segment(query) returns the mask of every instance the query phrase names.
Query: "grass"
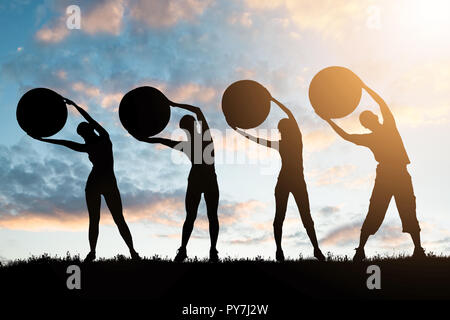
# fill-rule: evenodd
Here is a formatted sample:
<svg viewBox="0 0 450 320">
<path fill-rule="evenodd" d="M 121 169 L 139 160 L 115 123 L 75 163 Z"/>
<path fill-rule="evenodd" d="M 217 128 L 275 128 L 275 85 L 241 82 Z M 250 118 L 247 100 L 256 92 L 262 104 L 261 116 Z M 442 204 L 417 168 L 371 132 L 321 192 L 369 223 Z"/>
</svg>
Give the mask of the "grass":
<svg viewBox="0 0 450 320">
<path fill-rule="evenodd" d="M 51 255 L 45 253 L 39 256 L 33 255 L 25 259 L 17 259 L 5 262 L 2 265 L 0 262 L 0 268 L 13 268 L 17 266 L 24 265 L 55 264 L 83 264 L 83 258 L 78 254 L 72 255 L 68 251 L 65 256 Z M 402 253 L 393 255 L 385 254 L 377 254 L 366 259 L 365 263 L 385 262 L 394 261 L 414 262 L 410 255 Z M 249 263 L 281 264 L 272 259 L 268 260 L 261 256 L 257 256 L 253 258 L 238 258 L 227 256 L 222 258 L 219 263 L 224 264 Z M 97 258 L 94 263 L 106 264 L 124 262 L 134 262 L 127 256 L 119 254 L 111 258 Z M 326 263 L 349 263 L 353 264 L 352 257 L 339 255 L 335 255 L 330 252 L 326 254 Z M 174 263 L 172 259 L 167 256 L 163 257 L 159 255 L 155 255 L 150 257 L 143 257 L 139 263 Z M 427 255 L 427 261 L 450 261 L 450 257 L 442 254 L 436 254 L 430 251 Z M 282 264 L 313 262 L 318 262 L 312 258 L 305 259 L 300 255 L 297 259 L 288 258 Z M 185 260 L 184 264 L 196 264 L 209 263 L 208 258 L 201 258 L 194 256 Z"/>
<path fill-rule="evenodd" d="M 183 263 L 175 263 L 167 257 L 158 256 L 146 257 L 140 261 L 134 261 L 122 255 L 107 259 L 101 258 L 92 263 L 84 264 L 80 256 L 67 254 L 63 256 L 51 256 L 47 254 L 6 262 L 0 268 L 0 283 L 2 288 L 8 291 L 10 298 L 67 300 L 80 299 L 147 299 L 158 305 L 169 303 L 179 305 L 192 302 L 211 303 L 269 303 L 273 305 L 285 305 L 287 301 L 295 301 L 310 299 L 450 299 L 450 257 L 430 253 L 427 259 L 420 261 L 413 260 L 408 255 L 376 255 L 362 263 L 353 263 L 349 256 L 335 256 L 328 252 L 326 262 L 320 262 L 310 259 L 290 259 L 281 264 L 271 260 L 265 260 L 261 257 L 236 259 L 231 257 L 224 257 L 220 263 L 210 263 L 205 259 L 194 257 Z M 82 290 L 68 290 L 66 284 L 67 276 L 67 267 L 74 264 L 81 267 Z M 381 290 L 367 290 L 366 282 L 368 277 L 367 266 L 377 264 L 381 270 Z"/>
</svg>

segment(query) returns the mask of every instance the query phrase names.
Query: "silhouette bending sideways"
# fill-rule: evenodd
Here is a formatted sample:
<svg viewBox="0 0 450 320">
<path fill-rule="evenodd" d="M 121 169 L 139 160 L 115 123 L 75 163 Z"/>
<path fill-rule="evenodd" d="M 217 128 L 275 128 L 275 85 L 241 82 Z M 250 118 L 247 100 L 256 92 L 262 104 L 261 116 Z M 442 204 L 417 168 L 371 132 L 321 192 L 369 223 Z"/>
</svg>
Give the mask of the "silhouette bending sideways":
<svg viewBox="0 0 450 320">
<path fill-rule="evenodd" d="M 302 135 L 294 116 L 290 110 L 274 98 L 270 98 L 288 115 L 288 118 L 281 119 L 278 124 L 278 129 L 282 138 L 278 141 L 272 141 L 255 137 L 236 127 L 234 129 L 245 137 L 264 146 L 278 150 L 281 157 L 282 164 L 275 190 L 276 211 L 273 225 L 274 227 L 274 235 L 277 249 L 276 256 L 276 261 L 284 261 L 284 255 L 281 244 L 282 236 L 282 228 L 285 217 L 288 202 L 289 194 L 292 193 L 297 204 L 303 224 L 314 248 L 314 257 L 323 262 L 325 258 L 319 247 L 314 227 L 314 223 L 311 216 L 308 193 L 303 171 L 303 153 Z"/>
<path fill-rule="evenodd" d="M 209 229 L 211 244 L 209 256 L 211 262 L 216 262 L 219 260 L 216 245 L 218 237 L 219 229 L 218 213 L 219 191 L 215 170 L 214 159 L 214 147 L 208 124 L 200 108 L 194 106 L 169 102 L 171 106 L 181 108 L 192 112 L 196 115 L 200 128 L 200 132 L 197 128 L 197 121 L 192 115 L 186 115 L 181 118 L 179 125 L 187 134 L 187 141 L 176 141 L 164 138 L 156 137 L 145 138 L 139 137 L 135 137 L 141 141 L 149 143 L 160 143 L 176 150 L 184 152 L 191 162 L 192 166 L 189 174 L 186 194 L 185 198 L 186 216 L 182 231 L 182 242 L 174 261 L 181 262 L 187 258 L 187 245 L 192 232 L 202 194 L 204 195 L 207 209 L 207 215 L 209 222 Z"/>
<path fill-rule="evenodd" d="M 361 261 L 365 259 L 364 247 L 370 235 L 374 235 L 381 225 L 392 197 L 394 197 L 402 223 L 403 232 L 410 233 L 415 246 L 413 257 L 418 258 L 425 257 L 425 252 L 421 245 L 419 224 L 416 215 L 416 200 L 413 189 L 411 177 L 407 170 L 407 166 L 410 162 L 401 137 L 399 133 L 392 113 L 384 101 L 379 95 L 362 83 L 362 86 L 379 105 L 383 120 L 383 124 L 379 122 L 378 116 L 370 111 L 363 111 L 359 118 L 362 125 L 372 132 L 368 134 L 349 134 L 342 129 L 328 117 L 322 114 L 318 114 L 330 124 L 333 129 L 343 138 L 358 145 L 368 147 L 372 152 L 378 164 L 376 171 L 376 177 L 367 216 L 361 228 L 360 242 L 353 259 L 355 261 Z"/>
<path fill-rule="evenodd" d="M 121 198 L 114 172 L 114 168 L 112 144 L 107 131 L 98 123 L 83 109 L 70 100 L 65 99 L 65 103 L 74 106 L 87 122 L 80 123 L 77 128 L 77 133 L 85 140 L 84 144 L 78 143 L 71 141 L 33 137 L 36 139 L 49 143 L 65 146 L 75 151 L 87 153 L 93 166 L 86 183 L 85 192 L 89 216 L 89 233 L 90 251 L 84 261 L 87 262 L 93 261 L 96 257 L 96 246 L 99 232 L 99 228 L 101 201 L 101 195 L 103 195 L 107 205 L 119 230 L 121 235 L 129 249 L 132 259 L 141 259 L 133 246 L 132 236 L 126 223 L 123 214 Z"/>
</svg>

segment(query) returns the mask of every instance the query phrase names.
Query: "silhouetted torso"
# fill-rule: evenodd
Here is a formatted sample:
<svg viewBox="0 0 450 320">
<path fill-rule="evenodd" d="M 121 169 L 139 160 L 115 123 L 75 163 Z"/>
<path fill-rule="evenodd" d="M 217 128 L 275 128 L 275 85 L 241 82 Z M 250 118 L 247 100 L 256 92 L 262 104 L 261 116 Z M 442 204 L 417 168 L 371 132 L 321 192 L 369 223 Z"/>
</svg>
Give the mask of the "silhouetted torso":
<svg viewBox="0 0 450 320">
<path fill-rule="evenodd" d="M 374 132 L 362 135 L 358 140 L 358 144 L 368 147 L 373 153 L 376 160 L 381 166 L 388 167 L 403 167 L 410 163 L 410 161 L 405 148 L 401 137 L 394 121 L 385 121 L 381 127 Z"/>
<path fill-rule="evenodd" d="M 294 175 L 303 174 L 303 159 L 302 152 L 303 148 L 302 139 L 302 135 L 300 130 L 297 124 L 294 120 L 289 120 L 295 122 L 295 126 L 292 126 L 294 132 L 290 132 L 290 136 L 289 140 L 285 139 L 281 139 L 279 142 L 279 151 L 281 158 L 282 164 L 279 176 L 289 176 Z"/>
<path fill-rule="evenodd" d="M 86 143 L 87 151 L 90 160 L 93 165 L 92 169 L 91 174 L 95 174 L 95 178 L 99 179 L 106 176 L 114 175 L 114 164 L 113 155 L 112 144 L 109 137 L 99 136 Z"/>
<path fill-rule="evenodd" d="M 192 165 L 188 180 L 189 179 L 193 179 L 197 181 L 206 181 L 210 178 L 214 178 L 216 176 L 215 172 L 214 157 L 214 147 L 212 139 L 203 139 L 200 133 L 196 132 L 192 138 L 184 143 L 186 144 L 183 150 L 190 160 Z"/>
</svg>

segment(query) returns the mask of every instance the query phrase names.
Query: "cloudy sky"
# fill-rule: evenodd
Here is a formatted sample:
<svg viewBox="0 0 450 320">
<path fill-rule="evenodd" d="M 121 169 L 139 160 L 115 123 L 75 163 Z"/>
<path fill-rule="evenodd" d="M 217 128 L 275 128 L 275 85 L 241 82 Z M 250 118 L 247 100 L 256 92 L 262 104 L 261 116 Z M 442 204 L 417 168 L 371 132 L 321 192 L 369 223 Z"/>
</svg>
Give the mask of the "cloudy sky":
<svg viewBox="0 0 450 320">
<path fill-rule="evenodd" d="M 265 85 L 274 97 L 286 104 L 294 113 L 303 133 L 305 172 L 317 234 L 323 251 L 343 255 L 352 255 L 358 241 L 360 227 L 365 216 L 374 180 L 376 163 L 370 151 L 343 141 L 313 111 L 308 99 L 308 86 L 314 74 L 326 66 L 337 65 L 349 67 L 385 99 L 394 113 L 412 163 L 409 167 L 417 198 L 417 212 L 425 248 L 436 253 L 450 254 L 450 203 L 450 154 L 448 146 L 450 111 L 450 3 L 444 0 L 351 0 L 347 1 L 259 0 L 185 0 L 37 1 L 17 0 L 0 3 L 0 208 L 0 259 L 12 259 L 46 252 L 52 254 L 79 253 L 84 256 L 88 251 L 87 230 L 88 222 L 83 189 L 91 167 L 87 156 L 31 139 L 19 127 L 15 118 L 16 102 L 32 87 L 48 87 L 84 106 L 110 133 L 114 148 L 116 174 L 124 205 L 125 214 L 134 238 L 136 249 L 147 257 L 156 254 L 173 257 L 179 245 L 184 212 L 184 200 L 189 164 L 167 148 L 140 143 L 129 136 L 119 122 L 117 109 L 123 94 L 138 86 L 150 85 L 161 89 L 171 100 L 198 105 L 204 112 L 214 132 L 217 161 L 217 173 L 221 191 L 219 214 L 221 229 L 218 246 L 220 254 L 235 257 L 274 256 L 272 221 L 275 211 L 273 192 L 281 160 L 277 153 L 247 142 L 227 127 L 220 105 L 222 93 L 229 84 L 239 79 L 253 79 Z M 393 200 L 382 228 L 368 243 L 367 253 L 409 253 L 412 249 L 409 236 L 403 233 Z M 291 196 L 284 229 L 285 254 L 291 257 L 312 256 L 312 250 Z M 127 250 L 103 203 L 98 251 L 99 256 L 110 257 Z M 202 204 L 188 251 L 190 255 L 207 256 L 209 246 L 208 229 L 205 209 Z M 351 132 L 364 132 L 356 120 L 360 110 L 378 110 L 373 101 L 365 95 L 355 113 L 338 122 Z M 66 27 L 66 8 L 73 3 L 81 7 L 81 30 L 71 30 Z M 55 137 L 81 141 L 74 131 L 82 118 L 71 111 L 67 124 Z M 269 119 L 260 127 L 269 132 L 284 115 L 273 105 Z M 174 110 L 164 136 L 178 135 L 177 122 L 184 113 Z"/>
</svg>

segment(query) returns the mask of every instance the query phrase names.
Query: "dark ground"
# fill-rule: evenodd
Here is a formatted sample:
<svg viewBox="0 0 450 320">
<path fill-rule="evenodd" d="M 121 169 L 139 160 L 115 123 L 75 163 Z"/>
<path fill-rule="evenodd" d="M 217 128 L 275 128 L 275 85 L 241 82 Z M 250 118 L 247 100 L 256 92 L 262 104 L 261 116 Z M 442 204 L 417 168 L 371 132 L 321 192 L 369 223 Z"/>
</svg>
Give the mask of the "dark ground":
<svg viewBox="0 0 450 320">
<path fill-rule="evenodd" d="M 408 258 L 383 258 L 356 264 L 345 259 L 335 259 L 325 262 L 319 262 L 311 260 L 298 260 L 281 263 L 259 260 L 228 260 L 215 264 L 199 261 L 190 261 L 186 263 L 179 263 L 153 258 L 135 262 L 121 257 L 109 260 L 102 260 L 83 265 L 77 257 L 55 258 L 44 256 L 20 261 L 16 261 L 0 267 L 0 283 L 2 292 L 7 292 L 9 301 L 71 301 L 105 299 L 145 299 L 148 306 L 165 310 L 177 318 L 181 318 L 182 308 L 190 304 L 200 306 L 215 305 L 222 308 L 227 304 L 268 304 L 270 315 L 288 311 L 292 312 L 316 299 L 450 299 L 450 257 L 430 257 L 423 261 L 415 261 Z M 79 265 L 81 269 L 81 290 L 68 290 L 66 286 L 67 274 L 67 267 L 73 264 Z M 367 266 L 377 264 L 381 270 L 381 290 L 367 290 Z"/>
</svg>

